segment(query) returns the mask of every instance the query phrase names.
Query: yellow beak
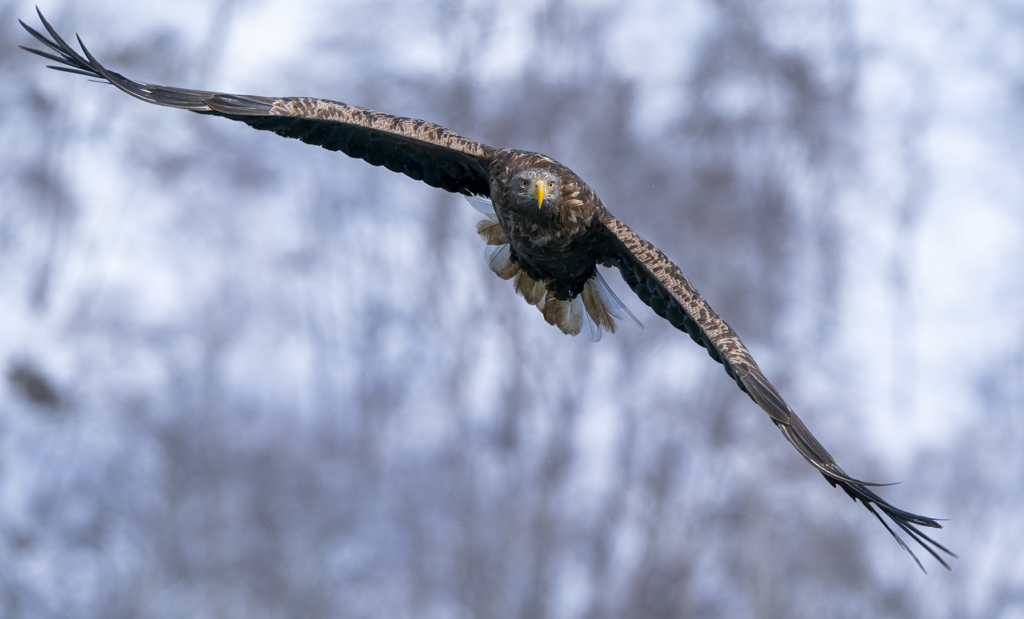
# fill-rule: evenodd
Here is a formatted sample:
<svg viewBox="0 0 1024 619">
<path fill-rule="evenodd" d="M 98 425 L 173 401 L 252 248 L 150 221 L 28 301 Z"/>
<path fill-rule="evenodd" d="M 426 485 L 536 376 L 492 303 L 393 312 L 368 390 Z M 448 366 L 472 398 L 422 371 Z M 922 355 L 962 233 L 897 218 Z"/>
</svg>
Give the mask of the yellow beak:
<svg viewBox="0 0 1024 619">
<path fill-rule="evenodd" d="M 539 209 L 542 208 L 542 204 L 545 197 L 545 184 L 543 180 L 538 179 L 534 181 L 533 187 L 531 193 L 533 195 L 537 198 L 538 206 Z"/>
</svg>

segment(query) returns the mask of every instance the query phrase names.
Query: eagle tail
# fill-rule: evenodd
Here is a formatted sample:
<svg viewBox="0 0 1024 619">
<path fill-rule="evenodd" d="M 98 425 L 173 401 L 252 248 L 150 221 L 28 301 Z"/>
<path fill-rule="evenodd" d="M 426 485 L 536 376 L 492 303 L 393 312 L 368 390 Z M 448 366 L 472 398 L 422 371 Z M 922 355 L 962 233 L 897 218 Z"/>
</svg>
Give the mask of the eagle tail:
<svg viewBox="0 0 1024 619">
<path fill-rule="evenodd" d="M 511 247 L 506 243 L 501 245 L 489 245 L 485 246 L 484 257 L 490 269 L 501 278 L 506 280 L 511 278 L 521 271 L 519 265 L 511 260 Z"/>
<path fill-rule="evenodd" d="M 638 319 L 610 288 L 600 271 L 595 269 L 593 276 L 586 283 L 584 289 L 584 302 L 590 301 L 587 307 L 594 319 L 603 327 L 613 334 L 616 329 L 613 317 L 642 329 L 643 325 Z"/>
<path fill-rule="evenodd" d="M 488 197 L 477 195 L 466 195 L 465 197 L 468 203 L 477 211 L 481 214 L 486 216 L 491 222 L 497 223 L 497 219 L 492 200 Z"/>
<path fill-rule="evenodd" d="M 523 296 L 527 303 L 538 308 L 550 324 L 558 326 L 564 333 L 575 336 L 581 333 L 594 343 L 601 340 L 603 329 L 613 334 L 617 329 L 615 318 L 643 329 L 642 324 L 611 289 L 599 271 L 595 272 L 585 284 L 582 293 L 571 300 L 563 301 L 548 293 L 544 282 L 536 281 L 524 272 L 511 259 L 511 247 L 497 220 L 492 201 L 484 196 L 464 196 L 472 207 L 487 218 L 478 222 L 476 226 L 477 232 L 486 244 L 484 252 L 485 261 L 493 272 L 503 279 L 512 278 L 516 292 Z"/>
</svg>

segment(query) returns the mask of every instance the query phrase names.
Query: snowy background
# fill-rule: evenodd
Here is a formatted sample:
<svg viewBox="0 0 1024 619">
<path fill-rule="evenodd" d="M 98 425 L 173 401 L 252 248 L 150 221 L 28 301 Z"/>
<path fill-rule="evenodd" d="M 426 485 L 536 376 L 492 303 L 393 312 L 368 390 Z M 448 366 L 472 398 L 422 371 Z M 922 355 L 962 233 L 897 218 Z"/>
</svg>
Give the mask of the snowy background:
<svg viewBox="0 0 1024 619">
<path fill-rule="evenodd" d="M 718 0 L 459 2 L 223 0 L 44 2 L 39 6 L 66 39 L 77 32 L 107 66 L 137 80 L 246 94 L 318 96 L 434 121 L 488 144 L 543 151 L 574 169 L 598 191 L 611 211 L 668 253 L 744 339 L 769 377 L 844 467 L 858 478 L 905 482 L 883 491 L 898 506 L 950 520 L 935 538 L 960 554 L 951 574 L 925 556 L 926 576 L 865 510 L 823 482 L 705 352 L 632 297 L 614 272 L 608 278 L 648 328 L 623 330 L 597 344 L 561 335 L 487 269 L 466 201 L 360 161 L 219 119 L 150 106 L 80 77 L 54 72 L 16 46 L 33 43 L 16 19 L 38 27 L 31 2 L 0 2 L 0 617 L 423 617 L 428 618 L 913 617 L 1024 617 L 1024 20 L 1020 0 L 874 2 Z"/>
</svg>

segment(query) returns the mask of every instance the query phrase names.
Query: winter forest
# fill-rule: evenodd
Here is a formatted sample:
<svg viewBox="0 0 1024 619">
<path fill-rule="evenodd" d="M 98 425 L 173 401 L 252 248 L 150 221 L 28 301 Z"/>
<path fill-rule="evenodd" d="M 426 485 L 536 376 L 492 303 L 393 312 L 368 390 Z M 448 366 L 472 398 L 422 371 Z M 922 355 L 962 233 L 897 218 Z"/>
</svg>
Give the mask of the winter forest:
<svg viewBox="0 0 1024 619">
<path fill-rule="evenodd" d="M 157 2 L 41 0 L 39 7 L 66 40 L 77 34 L 107 67 L 138 81 L 243 94 L 320 97 L 432 121 L 487 144 L 544 152 L 572 168 L 595 189 L 613 213 L 668 254 L 744 340 L 765 373 L 839 463 L 855 478 L 901 483 L 879 491 L 898 507 L 947 520 L 934 537 L 959 555 L 950 573 L 918 549 L 926 575 L 863 507 L 826 483 L 704 351 L 641 303 L 613 270 L 604 275 L 646 328 L 623 327 L 597 344 L 563 335 L 487 268 L 475 226 L 480 217 L 462 198 L 356 160 L 229 121 L 144 104 L 106 85 L 44 68 L 47 62 L 17 48 L 35 43 L 16 20 L 40 28 L 32 2 L 0 0 L 0 618 L 412 618 L 463 619 L 1024 617 L 1024 47 L 1024 4 L 1018 0 L 945 1 L 755 0 L 546 1 L 236 0 Z"/>
</svg>

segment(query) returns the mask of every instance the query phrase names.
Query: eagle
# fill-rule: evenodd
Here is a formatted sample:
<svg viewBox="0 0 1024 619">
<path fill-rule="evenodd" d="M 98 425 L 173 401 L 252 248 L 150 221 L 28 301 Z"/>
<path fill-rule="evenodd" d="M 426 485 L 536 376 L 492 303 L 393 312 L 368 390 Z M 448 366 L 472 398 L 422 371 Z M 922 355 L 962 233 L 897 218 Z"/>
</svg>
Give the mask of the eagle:
<svg viewBox="0 0 1024 619">
<path fill-rule="evenodd" d="M 19 20 L 23 27 L 50 51 L 21 47 L 58 64 L 48 67 L 101 80 L 145 102 L 243 122 L 254 128 L 315 145 L 398 172 L 437 188 L 462 195 L 485 217 L 476 227 L 485 242 L 485 262 L 501 279 L 510 280 L 516 292 L 541 312 L 545 320 L 567 334 L 598 341 L 604 331 L 616 332 L 617 321 L 643 326 L 604 281 L 597 265 L 617 268 L 630 289 L 659 315 L 702 347 L 764 412 L 807 462 L 855 501 L 860 501 L 924 571 L 920 559 L 881 514 L 949 571 L 950 567 L 942 555 L 957 556 L 923 532 L 920 527 L 942 529 L 937 520 L 898 509 L 871 488 L 886 485 L 861 481 L 848 475 L 812 434 L 769 381 L 735 331 L 707 303 L 673 261 L 609 212 L 595 192 L 575 172 L 544 154 L 485 145 L 427 121 L 391 115 L 335 101 L 314 98 L 237 95 L 136 82 L 102 66 L 78 38 L 81 54 L 67 44 L 36 9 L 49 38 Z"/>
</svg>

